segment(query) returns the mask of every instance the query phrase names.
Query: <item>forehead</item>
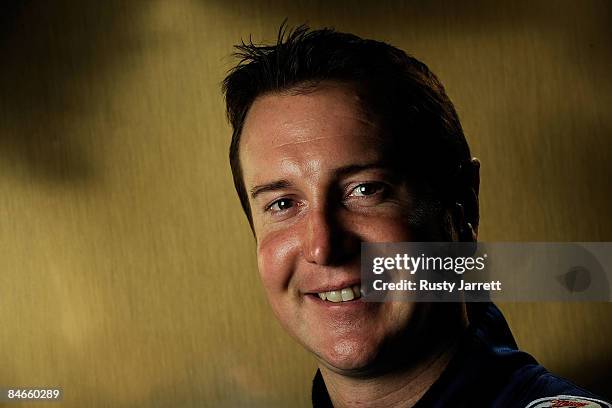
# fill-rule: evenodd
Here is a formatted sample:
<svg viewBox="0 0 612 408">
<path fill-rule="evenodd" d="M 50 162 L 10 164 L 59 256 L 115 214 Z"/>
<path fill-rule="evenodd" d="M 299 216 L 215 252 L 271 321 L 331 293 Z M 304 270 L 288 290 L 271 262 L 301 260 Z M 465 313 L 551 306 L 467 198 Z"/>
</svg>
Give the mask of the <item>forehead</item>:
<svg viewBox="0 0 612 408">
<path fill-rule="evenodd" d="M 239 152 L 246 184 L 269 175 L 275 169 L 317 172 L 324 167 L 342 166 L 358 161 L 381 160 L 382 140 L 381 134 L 377 121 L 363 109 L 363 104 L 357 92 L 351 86 L 332 83 L 326 83 L 306 92 L 291 92 L 267 94 L 256 99 L 250 109 L 244 124 Z"/>
</svg>

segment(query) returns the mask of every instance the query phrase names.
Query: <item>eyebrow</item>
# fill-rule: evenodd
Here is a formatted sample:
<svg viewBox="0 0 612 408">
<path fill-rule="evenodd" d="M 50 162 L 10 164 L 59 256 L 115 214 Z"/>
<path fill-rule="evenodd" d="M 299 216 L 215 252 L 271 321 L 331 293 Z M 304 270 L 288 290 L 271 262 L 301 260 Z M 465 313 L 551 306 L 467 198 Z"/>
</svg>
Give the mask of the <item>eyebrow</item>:
<svg viewBox="0 0 612 408">
<path fill-rule="evenodd" d="M 251 194 L 251 198 L 254 199 L 259 195 L 263 193 L 268 192 L 274 191 L 287 188 L 293 185 L 287 180 L 284 179 L 264 184 L 253 187 L 250 192 Z"/>
<path fill-rule="evenodd" d="M 353 164 L 341 167 L 335 170 L 334 174 L 336 178 L 344 177 L 367 170 L 374 169 L 387 169 L 390 167 L 384 165 L 380 162 L 376 162 L 361 164 Z M 285 179 L 275 181 L 255 186 L 250 191 L 251 198 L 254 199 L 262 193 L 271 192 L 291 187 L 293 184 L 289 181 Z"/>
</svg>

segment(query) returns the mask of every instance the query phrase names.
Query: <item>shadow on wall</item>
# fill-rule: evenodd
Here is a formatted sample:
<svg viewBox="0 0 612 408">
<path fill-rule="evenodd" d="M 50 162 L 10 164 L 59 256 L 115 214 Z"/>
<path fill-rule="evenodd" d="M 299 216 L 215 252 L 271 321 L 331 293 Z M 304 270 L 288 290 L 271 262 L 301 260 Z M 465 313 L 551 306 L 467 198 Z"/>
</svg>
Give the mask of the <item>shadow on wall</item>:
<svg viewBox="0 0 612 408">
<path fill-rule="evenodd" d="M 137 13 L 145 7 L 147 3 L 116 1 L 94 2 L 24 0 L 4 0 L 0 8 L 0 139 L 0 167 L 5 176 L 60 183 L 84 182 L 96 175 L 96 160 L 85 144 L 84 133 L 96 131 L 80 125 L 80 117 L 95 114 L 94 108 L 105 99 L 100 97 L 109 91 L 109 72 L 125 65 L 125 57 L 138 47 L 138 39 L 130 28 Z"/>
<path fill-rule="evenodd" d="M 605 356 L 601 356 L 596 360 L 585 362 L 580 362 L 573 367 L 569 366 L 572 373 L 580 373 L 582 380 L 581 386 L 596 393 L 601 396 L 608 399 L 612 399 L 612 391 L 611 387 L 612 381 L 612 373 L 611 369 L 612 365 L 612 357 L 609 355 Z"/>
<path fill-rule="evenodd" d="M 234 13 L 241 22 L 258 21 L 252 26 L 259 28 L 261 20 L 274 22 L 267 32 L 274 34 L 284 19 L 288 17 L 288 25 L 292 26 L 304 23 L 318 27 L 323 26 L 333 27 L 341 31 L 348 25 L 354 29 L 356 34 L 368 36 L 368 33 L 389 33 L 400 38 L 408 38 L 415 33 L 421 33 L 426 36 L 437 35 L 445 38 L 450 30 L 459 35 L 469 35 L 475 33 L 487 33 L 493 37 L 504 32 L 529 30 L 533 28 L 549 27 L 563 30 L 567 28 L 564 22 L 574 22 L 581 17 L 581 13 L 596 10 L 595 17 L 604 21 L 609 20 L 612 4 L 604 1 L 585 3 L 583 8 L 577 8 L 575 2 L 567 0 L 553 2 L 549 0 L 519 0 L 502 4 L 485 0 L 468 0 L 459 2 L 451 0 L 435 0 L 424 2 L 416 0 L 382 2 L 375 0 L 338 0 L 331 2 L 322 0 L 306 2 L 288 2 L 284 0 L 235 0 L 230 4 L 222 0 L 198 0 L 204 9 L 213 3 Z M 375 37 L 386 42 L 392 39 L 379 36 Z M 266 42 L 277 37 L 267 37 Z"/>
</svg>

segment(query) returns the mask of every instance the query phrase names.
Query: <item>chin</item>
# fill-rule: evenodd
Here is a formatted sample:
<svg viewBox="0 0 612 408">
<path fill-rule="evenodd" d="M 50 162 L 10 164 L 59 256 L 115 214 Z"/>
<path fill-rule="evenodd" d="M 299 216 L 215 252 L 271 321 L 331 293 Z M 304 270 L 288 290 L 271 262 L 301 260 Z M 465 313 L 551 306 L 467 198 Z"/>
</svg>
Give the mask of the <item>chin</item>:
<svg viewBox="0 0 612 408">
<path fill-rule="evenodd" d="M 367 372 L 376 361 L 378 354 L 378 344 L 370 339 L 341 339 L 335 341 L 319 353 L 315 353 L 321 363 L 331 370 L 336 372 L 345 374 Z"/>
</svg>

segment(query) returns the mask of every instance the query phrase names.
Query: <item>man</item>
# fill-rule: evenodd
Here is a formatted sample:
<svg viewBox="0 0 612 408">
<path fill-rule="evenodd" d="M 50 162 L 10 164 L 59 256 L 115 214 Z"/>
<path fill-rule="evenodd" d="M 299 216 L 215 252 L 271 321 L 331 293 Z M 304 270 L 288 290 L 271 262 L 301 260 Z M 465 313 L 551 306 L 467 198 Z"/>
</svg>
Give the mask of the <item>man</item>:
<svg viewBox="0 0 612 408">
<path fill-rule="evenodd" d="M 472 158 L 457 115 L 439 80 L 424 64 L 391 45 L 325 29 L 312 31 L 303 25 L 288 34 L 282 27 L 276 45 L 260 46 L 245 43 L 237 47 L 241 62 L 224 81 L 228 117 L 233 128 L 230 161 L 238 195 L 256 239 L 259 270 L 271 307 L 286 331 L 317 357 L 319 368 L 313 383 L 313 406 L 323 407 L 533 406 L 610 406 L 585 391 L 547 372 L 529 355 L 519 351 L 499 310 L 491 304 L 382 302 L 378 303 L 360 301 L 360 242 L 445 241 L 476 241 L 478 229 L 479 162 Z"/>
</svg>

